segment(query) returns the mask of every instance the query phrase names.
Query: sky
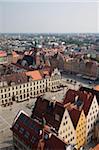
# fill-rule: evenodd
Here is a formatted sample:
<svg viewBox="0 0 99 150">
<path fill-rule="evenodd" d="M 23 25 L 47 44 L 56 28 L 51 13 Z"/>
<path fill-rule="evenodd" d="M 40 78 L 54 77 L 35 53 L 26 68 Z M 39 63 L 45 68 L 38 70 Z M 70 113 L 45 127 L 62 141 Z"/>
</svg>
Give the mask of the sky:
<svg viewBox="0 0 99 150">
<path fill-rule="evenodd" d="M 5 33 L 73 33 L 79 33 L 77 32 L 84 33 L 89 32 L 94 33 L 99 32 L 99 5 L 98 0 L 89 0 L 91 1 L 85 0 L 80 0 L 76 1 L 72 0 L 46 0 L 19 0 L 0 0 L 0 32 Z"/>
</svg>

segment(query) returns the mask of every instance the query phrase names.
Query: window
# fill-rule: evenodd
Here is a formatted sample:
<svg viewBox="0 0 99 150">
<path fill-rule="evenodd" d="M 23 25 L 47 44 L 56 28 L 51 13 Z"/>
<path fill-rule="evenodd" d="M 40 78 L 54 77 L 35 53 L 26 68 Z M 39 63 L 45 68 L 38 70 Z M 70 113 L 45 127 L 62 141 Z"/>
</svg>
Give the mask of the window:
<svg viewBox="0 0 99 150">
<path fill-rule="evenodd" d="M 67 118 L 67 116 L 65 116 L 65 121 Z"/>
<path fill-rule="evenodd" d="M 60 133 L 61 136 L 62 132 L 62 130 Z"/>
<path fill-rule="evenodd" d="M 18 129 L 19 125 L 16 123 L 14 127 L 16 129 Z"/>
<path fill-rule="evenodd" d="M 34 144 L 36 140 L 37 139 L 33 136 L 31 140 L 32 143 Z"/>
<path fill-rule="evenodd" d="M 65 122 L 64 121 L 63 126 L 65 126 Z"/>
<path fill-rule="evenodd" d="M 6 93 L 5 95 L 5 99 L 7 97 Z"/>
<path fill-rule="evenodd" d="M 63 130 L 63 133 L 65 133 L 65 130 Z"/>
<path fill-rule="evenodd" d="M 55 120 L 58 121 L 60 120 L 60 116 L 57 114 L 55 114 Z"/>
<path fill-rule="evenodd" d="M 70 136 L 69 132 L 68 135 L 69 136 Z"/>
<path fill-rule="evenodd" d="M 28 133 L 30 132 L 26 131 L 24 136 L 27 140 L 28 139 L 30 134 Z"/>
<path fill-rule="evenodd" d="M 19 131 L 22 135 L 24 131 L 24 128 L 21 127 Z"/>
<path fill-rule="evenodd" d="M 6 88 L 5 91 L 6 93 Z"/>
<path fill-rule="evenodd" d="M 21 94 L 20 99 L 22 99 L 22 95 Z"/>
</svg>

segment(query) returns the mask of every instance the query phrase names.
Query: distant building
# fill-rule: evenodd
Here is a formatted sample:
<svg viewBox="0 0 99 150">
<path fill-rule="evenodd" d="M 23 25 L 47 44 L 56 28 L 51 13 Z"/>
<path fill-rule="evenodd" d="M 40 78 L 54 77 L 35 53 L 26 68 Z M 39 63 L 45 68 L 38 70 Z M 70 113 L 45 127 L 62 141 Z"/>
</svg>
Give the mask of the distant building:
<svg viewBox="0 0 99 150">
<path fill-rule="evenodd" d="M 7 54 L 5 51 L 0 50 L 0 65 L 3 64 L 8 63 Z"/>
</svg>

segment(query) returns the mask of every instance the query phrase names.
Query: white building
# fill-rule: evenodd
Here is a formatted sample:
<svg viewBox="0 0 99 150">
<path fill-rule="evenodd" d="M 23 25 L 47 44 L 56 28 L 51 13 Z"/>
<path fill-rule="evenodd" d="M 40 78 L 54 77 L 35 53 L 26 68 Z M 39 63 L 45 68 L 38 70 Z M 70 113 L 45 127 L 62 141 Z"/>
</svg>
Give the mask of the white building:
<svg viewBox="0 0 99 150">
<path fill-rule="evenodd" d="M 96 124 L 97 119 L 98 121 L 98 116 L 99 110 L 98 103 L 96 99 L 96 96 L 94 96 L 93 100 L 90 106 L 88 113 L 86 117 L 86 122 L 87 120 L 86 125 L 86 133 L 87 141 L 85 142 L 89 143 L 93 138 L 94 134 L 94 128 Z"/>
<path fill-rule="evenodd" d="M 36 96 L 41 95 L 47 91 L 51 91 L 53 89 L 57 89 L 60 84 L 61 80 L 61 76 L 58 70 L 56 69 L 52 74 L 51 76 L 47 76 L 43 77 L 40 75 L 40 78 L 34 78 L 36 77 L 36 73 L 40 71 L 31 71 L 32 76 L 33 74 L 33 79 L 30 74 L 30 76 L 28 76 L 24 73 L 18 73 L 9 75 L 2 78 L 0 84 L 0 105 L 7 106 L 5 105 L 9 105 L 13 103 L 13 101 L 19 102 L 21 101 L 28 100 L 33 97 L 38 97 Z"/>
</svg>

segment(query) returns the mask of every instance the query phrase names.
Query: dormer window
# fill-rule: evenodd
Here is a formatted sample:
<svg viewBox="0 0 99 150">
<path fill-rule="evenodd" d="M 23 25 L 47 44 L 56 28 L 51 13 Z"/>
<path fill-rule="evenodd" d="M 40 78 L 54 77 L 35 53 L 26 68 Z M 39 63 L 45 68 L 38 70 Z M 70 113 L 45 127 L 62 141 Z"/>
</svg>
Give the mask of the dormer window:
<svg viewBox="0 0 99 150">
<path fill-rule="evenodd" d="M 55 114 L 55 119 L 56 121 L 60 121 L 60 116 L 57 114 Z"/>
</svg>

